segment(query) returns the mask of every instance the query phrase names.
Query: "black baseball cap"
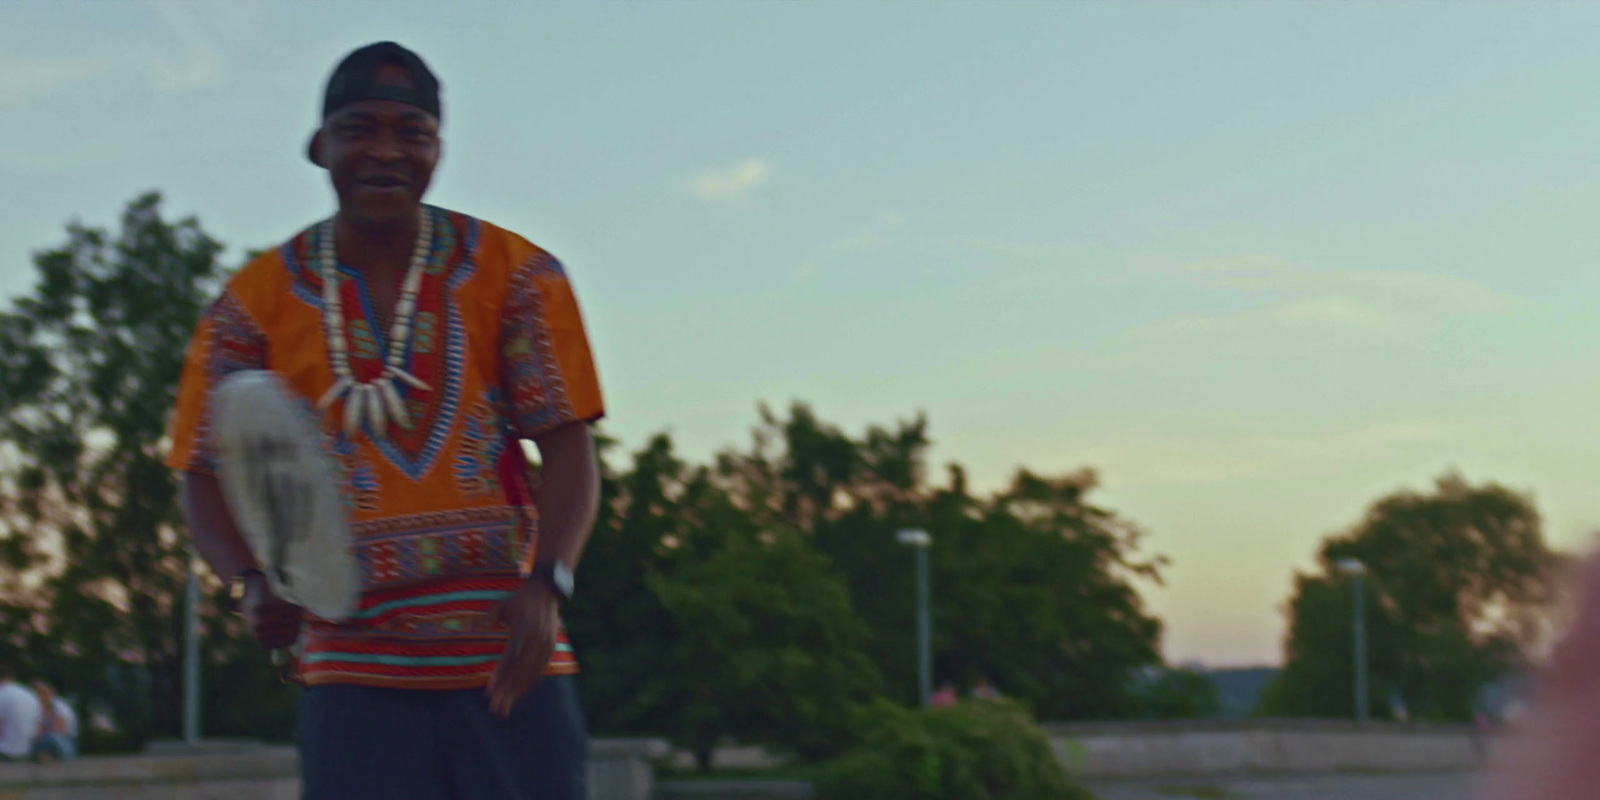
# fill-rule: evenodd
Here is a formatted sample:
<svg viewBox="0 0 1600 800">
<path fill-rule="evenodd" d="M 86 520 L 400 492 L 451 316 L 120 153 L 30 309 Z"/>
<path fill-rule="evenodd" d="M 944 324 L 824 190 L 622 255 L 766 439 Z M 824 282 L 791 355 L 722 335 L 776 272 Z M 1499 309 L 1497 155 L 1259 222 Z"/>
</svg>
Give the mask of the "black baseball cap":
<svg viewBox="0 0 1600 800">
<path fill-rule="evenodd" d="M 366 100 L 390 100 L 415 106 L 442 120 L 439 81 L 417 54 L 392 41 L 382 41 L 362 47 L 344 57 L 331 75 L 325 91 L 322 112 L 323 121 L 343 107 Z M 386 65 L 398 66 L 407 72 L 413 85 L 409 87 L 376 81 L 378 69 Z M 307 157 L 315 163 L 315 134 L 307 146 Z"/>
</svg>

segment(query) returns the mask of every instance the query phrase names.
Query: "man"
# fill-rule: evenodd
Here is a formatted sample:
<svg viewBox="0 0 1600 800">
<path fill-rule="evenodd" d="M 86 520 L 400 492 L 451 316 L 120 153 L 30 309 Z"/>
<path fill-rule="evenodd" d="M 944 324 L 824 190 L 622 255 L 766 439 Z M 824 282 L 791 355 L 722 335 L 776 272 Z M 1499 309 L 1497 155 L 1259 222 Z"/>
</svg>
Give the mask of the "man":
<svg viewBox="0 0 1600 800">
<path fill-rule="evenodd" d="M 184 472 L 185 510 L 198 549 L 218 575 L 230 581 L 257 640 L 268 649 L 298 645 L 298 678 L 305 684 L 297 731 L 305 800 L 432 800 L 446 798 L 556 800 L 582 797 L 587 735 L 572 676 L 577 668 L 558 618 L 597 506 L 598 470 L 589 427 L 604 411 L 579 309 L 560 263 L 525 239 L 488 223 L 421 203 L 441 154 L 439 84 L 420 57 L 385 41 L 355 51 L 337 66 L 326 88 L 322 122 L 307 148 L 310 159 L 329 173 L 338 201 L 338 214 L 245 265 L 203 317 L 190 347 L 173 422 L 169 465 Z M 207 429 L 210 391 L 222 377 L 242 369 L 273 369 L 320 417 L 349 511 L 362 590 L 356 614 L 342 624 L 318 619 L 274 596 L 229 511 L 218 483 Z M 520 440 L 531 439 L 541 453 L 543 480 L 536 507 L 530 497 Z"/>
<path fill-rule="evenodd" d="M 40 723 L 41 705 L 33 693 L 16 681 L 14 672 L 6 665 L 0 665 L 0 761 L 27 759 L 30 755 L 34 738 Z"/>
</svg>

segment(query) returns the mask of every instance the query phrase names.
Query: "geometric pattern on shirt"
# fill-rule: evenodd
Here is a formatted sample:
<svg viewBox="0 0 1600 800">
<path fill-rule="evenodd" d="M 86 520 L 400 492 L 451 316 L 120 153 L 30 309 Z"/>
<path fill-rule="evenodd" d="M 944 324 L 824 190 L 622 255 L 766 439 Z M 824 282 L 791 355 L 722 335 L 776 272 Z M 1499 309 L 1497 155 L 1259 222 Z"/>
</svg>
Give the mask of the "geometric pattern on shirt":
<svg viewBox="0 0 1600 800">
<path fill-rule="evenodd" d="M 506 506 L 430 512 L 358 522 L 352 528 L 363 593 L 450 576 L 463 576 L 512 573 L 517 571 L 518 514 L 516 509 Z"/>
<path fill-rule="evenodd" d="M 392 418 L 383 432 L 374 431 L 366 421 L 360 427 L 382 456 L 411 479 L 417 482 L 432 469 L 449 436 L 458 415 L 466 348 L 464 326 L 454 298 L 455 290 L 474 273 L 479 228 L 476 219 L 424 205 L 424 212 L 432 215 L 434 235 L 423 271 L 413 321 L 413 335 L 407 342 L 401 366 L 429 388 L 419 389 L 402 382 L 393 382 L 410 424 L 404 427 Z M 346 314 L 344 332 L 352 372 L 358 381 L 369 382 L 383 373 L 387 341 L 375 311 L 371 293 L 362 274 L 340 264 L 340 306 L 359 311 Z M 316 309 L 323 326 L 322 276 L 315 266 L 324 228 L 319 224 L 302 231 L 282 247 L 282 260 L 292 277 L 292 294 L 300 301 Z M 333 432 L 339 438 L 347 437 L 341 428 Z"/>
<path fill-rule="evenodd" d="M 548 253 L 538 250 L 512 273 L 501 332 L 502 377 L 511 407 L 516 413 L 520 429 L 527 435 L 548 430 L 571 419 L 572 411 L 548 329 L 544 298 L 538 288 L 537 278 L 542 275 L 565 276 L 560 263 Z"/>
</svg>

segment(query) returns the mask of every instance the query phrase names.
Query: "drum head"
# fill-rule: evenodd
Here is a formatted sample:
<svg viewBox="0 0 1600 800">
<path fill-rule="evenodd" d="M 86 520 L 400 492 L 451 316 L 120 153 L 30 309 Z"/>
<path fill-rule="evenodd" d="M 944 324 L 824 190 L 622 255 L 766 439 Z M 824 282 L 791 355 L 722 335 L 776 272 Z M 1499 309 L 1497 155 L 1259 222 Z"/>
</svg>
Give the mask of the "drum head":
<svg viewBox="0 0 1600 800">
<path fill-rule="evenodd" d="M 231 374 L 215 388 L 212 428 L 221 482 L 229 506 L 276 595 L 330 621 L 343 621 L 354 612 L 359 593 L 359 574 L 353 552 L 348 517 L 339 486 L 339 473 L 324 446 L 323 436 L 309 407 L 297 400 L 280 377 L 271 371 L 251 370 Z"/>
</svg>

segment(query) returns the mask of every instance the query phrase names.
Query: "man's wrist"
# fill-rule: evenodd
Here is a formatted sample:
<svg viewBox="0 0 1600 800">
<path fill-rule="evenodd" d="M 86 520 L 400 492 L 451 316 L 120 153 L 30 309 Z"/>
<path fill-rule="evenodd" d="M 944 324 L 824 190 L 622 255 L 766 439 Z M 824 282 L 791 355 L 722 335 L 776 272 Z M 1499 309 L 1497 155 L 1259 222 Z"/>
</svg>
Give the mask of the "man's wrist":
<svg viewBox="0 0 1600 800">
<path fill-rule="evenodd" d="M 555 559 L 537 561 L 528 575 L 528 580 L 538 583 L 552 592 L 563 606 L 570 602 L 575 589 L 575 583 L 572 571 L 562 561 Z"/>
<path fill-rule="evenodd" d="M 252 584 L 258 582 L 265 583 L 266 575 L 261 569 L 252 567 L 240 571 L 228 579 L 227 584 L 228 591 L 227 600 L 229 610 L 236 613 L 242 612 L 242 605 L 247 597 Z"/>
</svg>

